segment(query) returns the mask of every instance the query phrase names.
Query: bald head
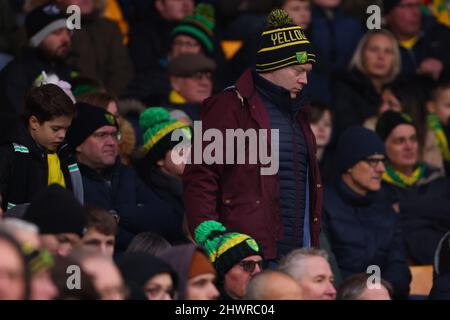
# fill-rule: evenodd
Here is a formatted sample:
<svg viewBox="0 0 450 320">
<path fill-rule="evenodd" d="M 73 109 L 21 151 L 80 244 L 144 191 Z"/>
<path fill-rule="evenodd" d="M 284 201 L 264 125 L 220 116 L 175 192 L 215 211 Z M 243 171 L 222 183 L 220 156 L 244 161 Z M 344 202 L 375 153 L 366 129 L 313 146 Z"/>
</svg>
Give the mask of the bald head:
<svg viewBox="0 0 450 320">
<path fill-rule="evenodd" d="M 248 284 L 246 294 L 244 299 L 249 300 L 302 300 L 303 298 L 302 289 L 292 277 L 286 274 L 272 270 L 267 270 L 253 277 Z"/>
</svg>

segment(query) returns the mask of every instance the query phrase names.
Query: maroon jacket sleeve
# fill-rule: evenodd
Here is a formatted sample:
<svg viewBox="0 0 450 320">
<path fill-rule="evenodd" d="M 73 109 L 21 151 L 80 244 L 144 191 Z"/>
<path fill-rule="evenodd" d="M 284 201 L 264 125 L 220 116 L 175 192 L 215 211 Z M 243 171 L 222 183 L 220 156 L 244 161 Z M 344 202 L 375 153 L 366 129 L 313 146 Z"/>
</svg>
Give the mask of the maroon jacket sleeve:
<svg viewBox="0 0 450 320">
<path fill-rule="evenodd" d="M 205 147 L 212 143 L 211 141 L 201 142 L 196 131 L 194 134 L 191 151 L 191 163 L 186 165 L 183 177 L 183 198 L 189 229 L 194 237 L 194 229 L 202 222 L 206 220 L 220 220 L 217 204 L 221 202 L 221 182 L 224 176 L 226 169 L 226 164 L 206 164 L 202 156 L 202 164 L 194 164 L 194 155 L 196 147 L 201 149 L 202 155 Z M 209 129 L 216 129 L 220 131 L 225 138 L 225 129 L 234 129 L 238 127 L 237 113 L 235 112 L 238 105 L 242 107 L 236 95 L 233 91 L 225 91 L 204 101 L 201 116 L 203 133 Z M 223 158 L 225 162 L 225 139 L 223 139 Z M 200 142 L 201 148 L 197 147 Z"/>
</svg>

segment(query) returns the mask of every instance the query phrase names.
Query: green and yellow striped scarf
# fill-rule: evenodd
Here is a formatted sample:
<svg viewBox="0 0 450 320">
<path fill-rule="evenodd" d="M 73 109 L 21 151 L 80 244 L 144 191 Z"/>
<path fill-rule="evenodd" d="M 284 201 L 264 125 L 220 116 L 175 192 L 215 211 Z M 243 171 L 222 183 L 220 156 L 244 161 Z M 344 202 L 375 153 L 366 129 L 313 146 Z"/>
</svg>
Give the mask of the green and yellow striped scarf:
<svg viewBox="0 0 450 320">
<path fill-rule="evenodd" d="M 430 128 L 434 133 L 436 137 L 438 144 L 440 150 L 443 157 L 446 162 L 450 162 L 450 153 L 448 141 L 444 131 L 435 113 L 429 113 L 427 116 L 427 122 L 428 128 Z"/>
<path fill-rule="evenodd" d="M 382 180 L 390 184 L 393 184 L 400 187 L 404 188 L 415 185 L 424 175 L 425 169 L 424 165 L 419 164 L 411 176 L 407 176 L 398 171 L 386 166 L 386 172 L 382 175 Z"/>
</svg>

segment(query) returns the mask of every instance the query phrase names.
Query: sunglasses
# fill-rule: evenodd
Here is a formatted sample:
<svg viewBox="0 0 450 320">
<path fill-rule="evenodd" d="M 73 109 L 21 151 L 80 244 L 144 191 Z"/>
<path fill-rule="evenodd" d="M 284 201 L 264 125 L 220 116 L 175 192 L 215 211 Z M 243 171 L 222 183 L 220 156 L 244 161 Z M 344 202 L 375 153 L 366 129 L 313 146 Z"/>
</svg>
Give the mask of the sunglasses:
<svg viewBox="0 0 450 320">
<path fill-rule="evenodd" d="M 245 261 L 241 261 L 239 264 L 243 269 L 246 272 L 251 273 L 255 270 L 256 266 L 257 265 L 258 265 L 260 270 L 262 270 L 262 265 L 263 261 L 261 260 L 257 261 L 251 260 L 243 260 Z"/>
</svg>

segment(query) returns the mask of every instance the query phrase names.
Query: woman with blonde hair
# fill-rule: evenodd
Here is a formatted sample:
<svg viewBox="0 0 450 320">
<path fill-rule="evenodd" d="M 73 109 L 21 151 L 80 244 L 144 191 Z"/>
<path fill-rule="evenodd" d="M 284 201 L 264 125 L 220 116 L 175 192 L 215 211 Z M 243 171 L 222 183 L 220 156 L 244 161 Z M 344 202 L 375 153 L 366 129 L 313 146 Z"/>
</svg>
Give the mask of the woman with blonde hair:
<svg viewBox="0 0 450 320">
<path fill-rule="evenodd" d="M 381 102 L 381 94 L 383 86 L 397 78 L 401 69 L 401 59 L 397 42 L 393 35 L 387 30 L 382 29 L 370 31 L 362 38 L 357 47 L 350 62 L 348 71 L 337 79 L 333 88 L 334 95 L 333 99 L 336 117 L 336 129 L 338 133 L 353 125 L 361 125 L 367 119 L 376 115 Z"/>
</svg>

